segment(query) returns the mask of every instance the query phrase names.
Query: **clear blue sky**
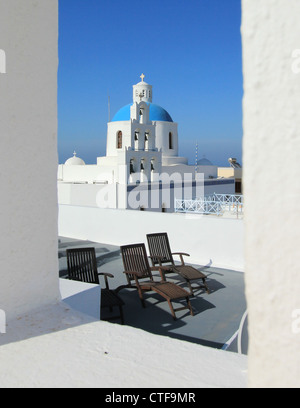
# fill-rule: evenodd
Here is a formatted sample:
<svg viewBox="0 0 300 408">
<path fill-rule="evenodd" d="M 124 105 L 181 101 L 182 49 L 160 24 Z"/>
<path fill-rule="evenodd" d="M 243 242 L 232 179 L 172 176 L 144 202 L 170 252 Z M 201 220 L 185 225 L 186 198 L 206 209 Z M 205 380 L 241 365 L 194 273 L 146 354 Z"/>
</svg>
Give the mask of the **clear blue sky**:
<svg viewBox="0 0 300 408">
<path fill-rule="evenodd" d="M 188 157 L 190 164 L 195 164 L 195 147 L 198 142 L 199 158 L 204 155 L 217 165 L 228 165 L 228 157 L 236 157 L 242 162 L 242 107 L 243 87 L 240 25 L 241 21 L 241 0 L 154 0 L 150 1 L 132 0 L 59 0 L 59 60 L 58 83 L 58 147 L 60 164 L 70 157 L 74 150 L 88 163 L 96 163 L 96 157 L 105 155 L 108 114 L 108 94 L 111 102 L 111 117 L 124 105 L 132 102 L 132 86 L 140 81 L 141 72 L 146 75 L 145 81 L 153 85 L 153 102 L 161 106 L 169 112 L 174 122 L 178 122 L 180 155 Z"/>
</svg>

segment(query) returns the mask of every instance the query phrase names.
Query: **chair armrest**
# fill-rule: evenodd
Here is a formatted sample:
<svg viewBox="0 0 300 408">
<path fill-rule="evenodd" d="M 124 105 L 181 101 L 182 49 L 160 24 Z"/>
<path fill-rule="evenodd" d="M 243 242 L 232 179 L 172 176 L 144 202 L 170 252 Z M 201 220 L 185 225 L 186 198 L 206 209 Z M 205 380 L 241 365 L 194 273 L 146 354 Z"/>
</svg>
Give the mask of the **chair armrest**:
<svg viewBox="0 0 300 408">
<path fill-rule="evenodd" d="M 122 273 L 126 274 L 130 274 L 136 276 L 140 276 L 140 273 L 136 271 L 125 271 Z"/>
<path fill-rule="evenodd" d="M 182 252 L 174 252 L 176 253 L 172 253 L 172 255 L 177 255 L 190 256 L 190 254 Z"/>
<path fill-rule="evenodd" d="M 156 271 L 163 270 L 167 271 L 171 269 L 169 268 L 171 267 L 159 265 L 157 266 L 150 267 L 151 271 Z"/>
<path fill-rule="evenodd" d="M 115 278 L 113 277 L 115 276 L 109 273 L 103 273 L 105 272 L 101 273 L 98 273 L 98 276 L 102 276 L 100 275 L 109 277 L 111 278 Z"/>
<path fill-rule="evenodd" d="M 164 271 L 167 271 L 171 268 L 164 266 L 159 265 L 161 266 L 150 267 L 151 271 L 159 271 L 162 281 L 165 282 L 166 280 L 165 274 Z"/>
<path fill-rule="evenodd" d="M 161 262 L 161 260 L 164 258 L 161 256 L 148 256 L 148 258 L 150 258 L 152 262 L 152 265 L 155 266 L 155 264 L 154 260 L 158 260 L 159 265 L 163 264 Z"/>
<path fill-rule="evenodd" d="M 179 255 L 180 257 L 180 261 L 181 259 L 182 266 L 186 264 L 185 263 L 183 257 L 184 256 L 191 256 L 187 253 L 179 252 L 174 252 L 176 253 L 172 253 L 172 255 Z"/>
<path fill-rule="evenodd" d="M 140 288 L 139 280 L 138 278 L 142 275 L 139 272 L 135 271 L 124 271 L 123 273 L 127 275 L 133 275 L 136 286 L 140 291 L 139 287 Z M 129 278 L 127 277 L 128 282 L 129 282 Z"/>
<path fill-rule="evenodd" d="M 114 278 L 114 275 L 113 275 L 109 273 L 105 273 L 103 272 L 99 273 L 98 271 L 98 276 L 104 276 L 106 289 L 109 289 L 108 277 L 113 278 Z"/>
</svg>

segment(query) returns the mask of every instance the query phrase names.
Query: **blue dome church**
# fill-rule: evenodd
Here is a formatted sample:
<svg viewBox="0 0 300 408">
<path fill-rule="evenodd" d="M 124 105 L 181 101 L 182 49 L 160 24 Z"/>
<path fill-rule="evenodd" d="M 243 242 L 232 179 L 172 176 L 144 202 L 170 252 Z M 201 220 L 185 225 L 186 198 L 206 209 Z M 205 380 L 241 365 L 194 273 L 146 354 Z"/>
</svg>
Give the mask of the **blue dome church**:
<svg viewBox="0 0 300 408">
<path fill-rule="evenodd" d="M 177 164 L 187 164 L 187 159 L 178 157 L 178 124 L 174 122 L 170 114 L 162 107 L 152 102 L 153 94 L 152 86 L 144 81 L 145 76 L 142 73 L 140 82 L 133 86 L 133 102 L 119 109 L 108 124 L 107 135 L 107 146 L 106 157 L 118 157 L 122 151 L 128 151 L 126 163 L 139 163 L 141 154 L 144 164 L 145 172 L 154 168 L 160 170 L 161 166 Z"/>
<path fill-rule="evenodd" d="M 133 86 L 133 101 L 118 110 L 107 125 L 107 137 L 106 156 L 97 157 L 97 165 L 87 165 L 77 157 L 70 158 L 65 164 L 60 166 L 58 173 L 60 202 L 64 204 L 71 204 L 103 208 L 136 209 L 147 209 L 154 211 L 173 212 L 175 208 L 175 201 L 183 197 L 188 200 L 205 195 L 216 193 L 231 193 L 234 189 L 234 180 L 218 179 L 218 169 L 207 160 L 203 160 L 193 165 L 189 165 L 187 158 L 178 156 L 178 126 L 167 110 L 152 102 L 153 94 L 152 86 L 144 81 L 145 77 L 142 73 L 140 82 Z"/>
</svg>

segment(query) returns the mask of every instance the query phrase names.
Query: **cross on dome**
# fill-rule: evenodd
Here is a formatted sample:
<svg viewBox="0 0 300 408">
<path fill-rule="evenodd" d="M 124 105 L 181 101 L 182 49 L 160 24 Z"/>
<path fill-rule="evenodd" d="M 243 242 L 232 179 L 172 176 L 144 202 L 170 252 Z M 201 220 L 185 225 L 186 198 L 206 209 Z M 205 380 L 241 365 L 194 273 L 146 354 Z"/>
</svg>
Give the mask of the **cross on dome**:
<svg viewBox="0 0 300 408">
<path fill-rule="evenodd" d="M 75 158 L 77 154 L 75 150 L 73 153 L 73 154 Z"/>
<path fill-rule="evenodd" d="M 145 76 L 142 72 L 142 75 L 140 77 L 142 80 L 143 83 L 144 81 Z"/>
</svg>

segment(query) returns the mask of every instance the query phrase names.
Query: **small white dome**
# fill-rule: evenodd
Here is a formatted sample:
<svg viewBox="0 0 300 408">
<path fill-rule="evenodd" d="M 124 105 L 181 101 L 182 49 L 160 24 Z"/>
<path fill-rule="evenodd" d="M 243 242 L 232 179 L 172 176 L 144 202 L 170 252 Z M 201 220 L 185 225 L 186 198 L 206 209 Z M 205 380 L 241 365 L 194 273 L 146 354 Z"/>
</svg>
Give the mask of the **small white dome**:
<svg viewBox="0 0 300 408">
<path fill-rule="evenodd" d="M 213 166 L 213 163 L 204 157 L 198 161 L 197 164 L 197 165 L 204 166 Z"/>
<path fill-rule="evenodd" d="M 73 157 L 68 159 L 65 163 L 65 165 L 85 165 L 85 162 L 80 158 L 76 156 L 76 152 L 74 152 L 74 156 Z"/>
</svg>

